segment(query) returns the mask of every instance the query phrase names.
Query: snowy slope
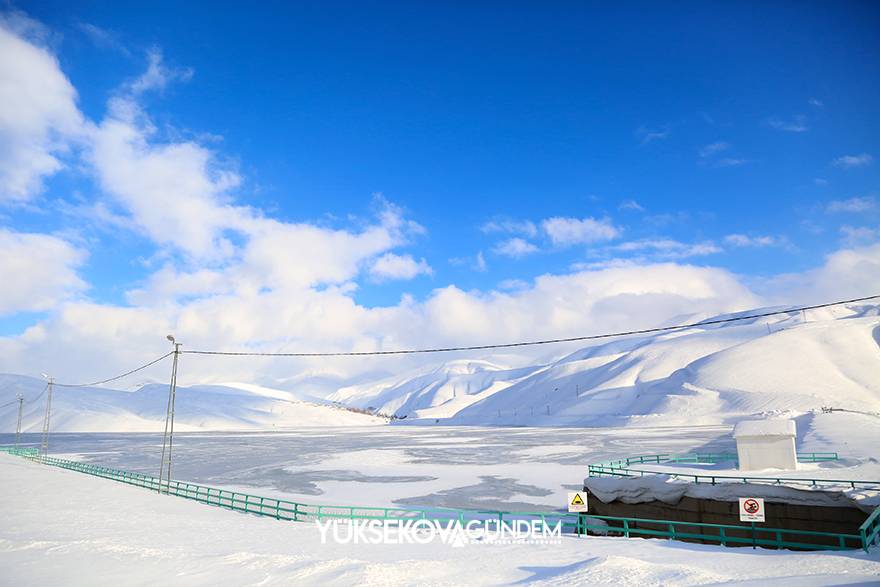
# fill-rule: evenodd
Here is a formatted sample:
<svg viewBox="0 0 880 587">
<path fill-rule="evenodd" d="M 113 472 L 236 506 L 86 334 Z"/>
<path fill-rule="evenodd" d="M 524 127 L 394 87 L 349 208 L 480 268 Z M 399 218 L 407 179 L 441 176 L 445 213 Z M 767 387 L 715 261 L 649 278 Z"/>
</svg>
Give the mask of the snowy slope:
<svg viewBox="0 0 880 587">
<path fill-rule="evenodd" d="M 175 427 L 181 430 L 232 430 L 269 429 L 296 426 L 350 426 L 384 424 L 386 419 L 356 413 L 336 407 L 299 400 L 288 392 L 247 384 L 233 383 L 226 385 L 204 385 L 178 388 L 175 413 Z M 52 430 L 58 432 L 114 431 L 151 432 L 161 431 L 164 425 L 169 387 L 163 384 L 147 384 L 133 392 L 99 388 L 72 388 L 56 387 L 53 395 L 51 425 Z M 19 392 L 25 397 L 22 426 L 23 432 L 41 432 L 45 409 L 45 381 L 19 375 L 0 374 L 0 405 L 13 401 Z M 15 431 L 18 406 L 17 402 L 0 409 L 0 431 Z"/>
<path fill-rule="evenodd" d="M 426 373 L 419 373 L 385 379 L 374 383 L 345 387 L 330 395 L 327 399 L 362 408 L 374 408 L 384 414 L 409 415 L 413 417 L 450 417 L 475 402 L 506 388 L 539 370 L 541 367 L 512 368 L 500 366 L 491 362 L 474 360 L 461 360 L 449 362 Z"/>
<path fill-rule="evenodd" d="M 659 335 L 625 338 L 587 347 L 550 364 L 514 370 L 459 360 L 410 377 L 340 390 L 333 398 L 358 406 L 372 406 L 405 418 L 405 422 L 477 425 L 605 425 L 730 422 L 747 415 L 771 412 L 805 412 L 825 406 L 880 412 L 880 322 L 875 304 L 709 326 Z"/>
</svg>

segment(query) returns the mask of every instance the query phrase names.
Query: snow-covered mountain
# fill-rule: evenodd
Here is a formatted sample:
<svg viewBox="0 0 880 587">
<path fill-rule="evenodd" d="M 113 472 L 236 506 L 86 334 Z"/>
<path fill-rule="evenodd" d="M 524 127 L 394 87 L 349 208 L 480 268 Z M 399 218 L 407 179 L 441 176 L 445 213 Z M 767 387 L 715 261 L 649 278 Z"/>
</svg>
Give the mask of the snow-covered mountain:
<svg viewBox="0 0 880 587">
<path fill-rule="evenodd" d="M 357 426 L 386 424 L 386 418 L 357 413 L 339 407 L 301 400 L 291 393 L 250 384 L 231 383 L 223 385 L 202 385 L 178 388 L 175 406 L 175 428 L 182 431 L 209 430 L 262 430 L 301 426 Z M 93 387 L 79 388 L 55 387 L 52 403 L 51 430 L 58 432 L 91 432 L 106 431 L 159 432 L 164 426 L 168 395 L 168 384 L 147 384 L 134 391 L 123 391 Z M 41 432 L 45 410 L 45 381 L 20 375 L 0 374 L 0 406 L 12 402 L 20 392 L 25 398 L 22 426 L 23 432 Z M 19 403 L 15 402 L 0 409 L 0 430 L 6 432 L 15 431 Z"/>
<path fill-rule="evenodd" d="M 589 346 L 549 364 L 516 369 L 485 362 L 459 360 L 409 376 L 340 389 L 331 399 L 405 418 L 404 423 L 467 425 L 624 425 L 632 423 L 717 423 L 759 413 L 814 410 L 826 406 L 873 412 L 880 411 L 880 322 L 877 305 L 860 305 L 847 308 L 826 309 L 704 327 L 656 335 L 626 338 Z"/>
<path fill-rule="evenodd" d="M 511 368 L 480 360 L 458 360 L 449 362 L 427 372 L 418 371 L 406 375 L 388 378 L 372 383 L 343 387 L 327 399 L 361 408 L 374 409 L 384 414 L 415 417 L 423 416 L 429 418 L 450 417 L 472 404 L 504 389 L 534 373 L 543 367 Z"/>
<path fill-rule="evenodd" d="M 880 412 L 880 305 L 855 305 L 707 326 L 649 336 L 633 336 L 587 346 L 551 362 L 524 366 L 510 364 L 510 354 L 479 360 L 458 359 L 377 381 L 342 387 L 323 401 L 246 383 L 179 387 L 175 421 L 180 430 L 234 430 L 313 426 L 385 424 L 387 419 L 349 411 L 343 406 L 396 416 L 405 424 L 589 426 L 721 423 L 760 413 L 804 412 L 828 406 L 866 412 Z M 132 392 L 95 388 L 56 388 L 53 404 L 52 429 L 56 431 L 159 431 L 164 424 L 168 385 L 150 384 Z M 19 391 L 31 401 L 45 388 L 45 381 L 17 375 L 0 375 L 0 406 L 13 400 Z M 23 430 L 40 432 L 46 402 L 42 399 L 25 405 Z M 0 408 L 0 431 L 14 431 L 17 403 Z"/>
</svg>

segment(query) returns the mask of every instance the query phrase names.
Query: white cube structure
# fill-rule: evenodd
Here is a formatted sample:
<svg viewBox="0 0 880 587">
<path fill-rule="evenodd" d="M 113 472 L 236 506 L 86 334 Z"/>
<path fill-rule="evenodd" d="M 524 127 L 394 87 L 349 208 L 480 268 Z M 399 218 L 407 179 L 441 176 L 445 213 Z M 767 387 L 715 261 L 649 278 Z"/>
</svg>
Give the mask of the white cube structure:
<svg viewBox="0 0 880 587">
<path fill-rule="evenodd" d="M 782 469 L 793 470 L 797 468 L 796 447 L 795 449 L 796 427 L 794 420 L 772 419 L 773 420 L 743 421 L 737 424 L 734 430 L 740 470 Z"/>
</svg>

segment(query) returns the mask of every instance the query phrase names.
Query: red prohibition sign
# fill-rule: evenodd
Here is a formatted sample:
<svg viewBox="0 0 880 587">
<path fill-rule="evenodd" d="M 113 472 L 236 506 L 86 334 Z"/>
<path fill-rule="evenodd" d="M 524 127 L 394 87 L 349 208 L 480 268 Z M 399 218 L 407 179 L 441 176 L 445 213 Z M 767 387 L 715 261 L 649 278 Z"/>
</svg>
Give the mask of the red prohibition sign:
<svg viewBox="0 0 880 587">
<path fill-rule="evenodd" d="M 753 499 L 747 499 L 743 504 L 743 509 L 749 514 L 754 514 L 759 511 L 760 507 L 759 503 Z"/>
</svg>

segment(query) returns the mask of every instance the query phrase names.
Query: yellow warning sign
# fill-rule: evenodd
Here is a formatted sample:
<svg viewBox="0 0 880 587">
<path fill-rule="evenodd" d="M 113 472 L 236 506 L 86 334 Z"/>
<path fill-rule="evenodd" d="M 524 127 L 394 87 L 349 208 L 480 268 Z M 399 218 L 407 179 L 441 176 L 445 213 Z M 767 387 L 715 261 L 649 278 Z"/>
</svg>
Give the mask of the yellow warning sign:
<svg viewBox="0 0 880 587">
<path fill-rule="evenodd" d="M 568 493 L 568 512 L 588 512 L 586 494 L 579 492 L 572 493 Z"/>
</svg>

